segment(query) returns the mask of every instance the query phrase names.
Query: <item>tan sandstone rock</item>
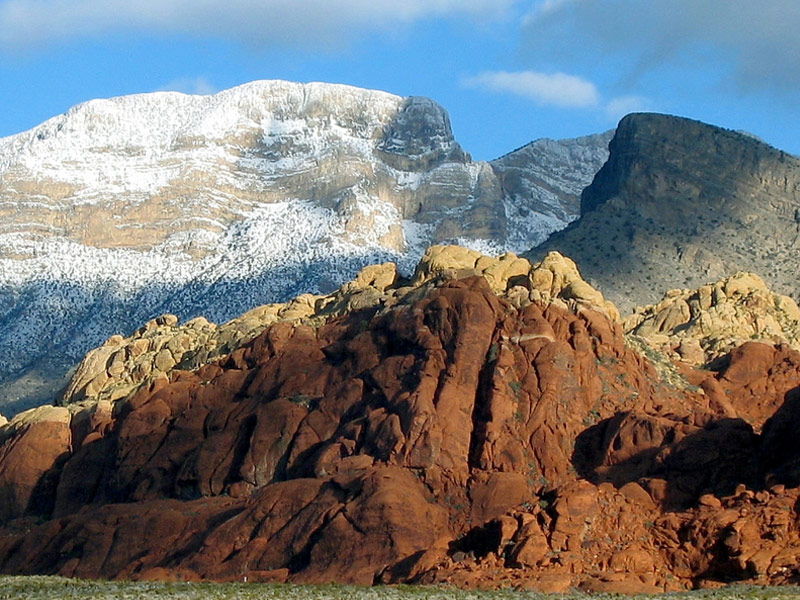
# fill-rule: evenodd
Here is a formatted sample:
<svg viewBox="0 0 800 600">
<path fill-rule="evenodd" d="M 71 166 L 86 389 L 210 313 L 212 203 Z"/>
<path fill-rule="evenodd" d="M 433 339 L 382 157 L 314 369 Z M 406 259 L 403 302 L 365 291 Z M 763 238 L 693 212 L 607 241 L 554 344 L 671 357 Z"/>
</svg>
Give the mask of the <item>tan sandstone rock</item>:
<svg viewBox="0 0 800 600">
<path fill-rule="evenodd" d="M 657 304 L 638 308 L 622 322 L 625 331 L 643 337 L 656 347 L 693 364 L 704 364 L 721 356 L 743 342 L 753 339 L 760 339 L 776 343 L 784 342 L 800 350 L 800 310 L 792 298 L 771 292 L 760 277 L 752 273 L 738 273 L 732 276 L 694 290 L 672 290 Z"/>
<path fill-rule="evenodd" d="M 114 335 L 102 346 L 88 353 L 72 378 L 63 397 L 65 404 L 86 399 L 120 400 L 174 369 L 194 369 L 227 355 L 258 335 L 268 326 L 279 321 L 320 326 L 333 318 L 359 310 L 392 305 L 418 292 L 422 285 L 443 279 L 460 279 L 476 275 L 484 278 L 495 294 L 507 298 L 519 310 L 531 302 L 555 303 L 565 308 L 586 308 L 598 311 L 616 320 L 619 312 L 600 293 L 582 279 L 575 263 L 555 252 L 549 254 L 539 265 L 534 265 L 510 252 L 493 258 L 460 246 L 431 246 L 417 265 L 411 285 L 401 279 L 393 262 L 364 267 L 355 278 L 333 293 L 323 296 L 304 294 L 284 304 L 270 304 L 255 308 L 225 324 L 217 325 L 199 317 L 181 325 L 175 315 L 163 315 L 149 321 L 128 338 Z"/>
</svg>

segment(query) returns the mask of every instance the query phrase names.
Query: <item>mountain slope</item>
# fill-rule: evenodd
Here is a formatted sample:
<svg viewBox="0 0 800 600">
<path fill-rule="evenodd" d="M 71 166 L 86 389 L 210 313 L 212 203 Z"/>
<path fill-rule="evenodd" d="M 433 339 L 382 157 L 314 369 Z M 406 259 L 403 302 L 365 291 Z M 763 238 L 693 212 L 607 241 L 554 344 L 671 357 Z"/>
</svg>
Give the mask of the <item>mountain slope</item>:
<svg viewBox="0 0 800 600">
<path fill-rule="evenodd" d="M 491 162 L 504 192 L 506 218 L 514 225 L 509 228 L 508 241 L 510 249 L 515 250 L 522 248 L 525 239 L 545 238 L 551 233 L 562 229 L 580 213 L 580 196 L 582 192 L 608 157 L 608 145 L 613 135 L 613 131 L 566 140 L 539 139 Z"/>
<path fill-rule="evenodd" d="M 25 133 L 0 140 L 0 402 L 18 408 L 49 398 L 66 380 L 67 371 L 89 349 L 114 333 L 130 333 L 138 324 L 163 313 L 175 313 L 186 319 L 200 314 L 219 322 L 268 301 L 283 301 L 302 292 L 329 292 L 370 262 L 394 260 L 407 272 L 430 243 L 453 240 L 496 251 L 528 248 L 577 215 L 577 195 L 608 155 L 602 136 L 576 141 L 538 141 L 493 163 L 474 162 L 454 139 L 446 111 L 432 101 L 337 85 L 267 81 L 248 84 L 210 96 L 156 93 L 87 102 Z"/>
<path fill-rule="evenodd" d="M 797 252 L 800 243 L 800 160 L 749 136 L 686 119 L 659 114 L 634 114 L 623 118 L 611 143 L 609 159 L 581 196 L 581 218 L 529 253 L 534 258 L 554 249 L 564 252 L 580 264 L 588 280 L 601 288 L 623 311 L 657 301 L 656 293 L 672 284 L 693 288 L 740 271 L 758 272 L 777 291 L 798 298 L 800 294 L 796 276 L 800 263 Z"/>
</svg>

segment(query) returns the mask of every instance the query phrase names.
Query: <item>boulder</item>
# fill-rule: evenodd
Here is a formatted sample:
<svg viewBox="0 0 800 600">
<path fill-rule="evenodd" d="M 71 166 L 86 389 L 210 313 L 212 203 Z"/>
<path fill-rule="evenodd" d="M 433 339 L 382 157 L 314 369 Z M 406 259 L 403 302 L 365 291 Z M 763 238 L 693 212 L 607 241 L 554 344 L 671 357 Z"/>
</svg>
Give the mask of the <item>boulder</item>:
<svg viewBox="0 0 800 600">
<path fill-rule="evenodd" d="M 625 332 L 645 338 L 652 344 L 670 355 L 695 365 L 704 365 L 718 359 L 739 345 L 753 338 L 775 343 L 785 343 L 800 351 L 800 310 L 793 299 L 770 291 L 762 279 L 753 273 L 741 272 L 694 290 L 672 290 L 657 304 L 636 308 L 632 314 L 623 320 Z"/>
</svg>

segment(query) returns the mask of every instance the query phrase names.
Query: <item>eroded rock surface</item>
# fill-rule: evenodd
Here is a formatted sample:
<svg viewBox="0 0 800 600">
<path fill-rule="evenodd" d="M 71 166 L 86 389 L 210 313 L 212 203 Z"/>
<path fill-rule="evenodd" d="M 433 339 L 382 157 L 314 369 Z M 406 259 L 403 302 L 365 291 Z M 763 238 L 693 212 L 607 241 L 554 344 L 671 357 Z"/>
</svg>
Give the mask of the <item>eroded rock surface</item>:
<svg viewBox="0 0 800 600">
<path fill-rule="evenodd" d="M 148 322 L 127 339 L 115 334 L 101 346 L 89 352 L 71 379 L 63 395 L 62 402 L 68 404 L 86 399 L 119 400 L 175 369 L 192 370 L 232 352 L 275 322 L 301 323 L 315 328 L 331 319 L 354 311 L 381 306 L 388 308 L 410 293 L 420 294 L 418 288 L 438 278 L 453 278 L 475 275 L 484 277 L 495 293 L 504 294 L 517 305 L 531 301 L 558 302 L 561 307 L 591 307 L 618 320 L 616 308 L 582 279 L 574 261 L 553 252 L 535 266 L 511 252 L 494 258 L 460 246 L 431 246 L 421 259 L 410 282 L 402 280 L 394 263 L 367 266 L 351 281 L 329 295 L 304 294 L 286 303 L 260 306 L 229 322 L 219 326 L 199 317 L 180 325 L 175 315 L 164 315 Z"/>
<path fill-rule="evenodd" d="M 166 578 L 349 583 L 414 582 L 486 586 L 514 585 L 552 591 L 580 587 L 587 590 L 625 592 L 676 590 L 731 582 L 797 583 L 800 542 L 797 508 L 800 459 L 794 443 L 800 354 L 789 347 L 751 341 L 735 349 L 718 371 L 674 367 L 672 379 L 627 341 L 612 306 L 578 276 L 574 263 L 554 254 L 535 267 L 510 255 L 495 260 L 440 246 L 429 251 L 411 283 L 369 276 L 340 295 L 340 304 L 365 292 L 375 299 L 320 318 L 336 301 L 317 298 L 313 315 L 275 322 L 222 357 L 191 370 L 173 368 L 117 401 L 90 401 L 46 410 L 48 417 L 17 418 L 0 430 L 0 474 L 10 495 L 0 529 L 0 572 L 53 573 L 79 577 Z M 40 489 L 48 489 L 49 504 L 33 502 Z M 59 435 L 35 433 L 38 426 L 58 427 Z"/>
<path fill-rule="evenodd" d="M 356 308 L 372 306 L 381 300 L 381 294 L 398 280 L 397 267 L 392 263 L 365 267 L 356 278 L 332 294 L 325 296 L 304 294 L 286 303 L 277 303 L 260 306 L 220 326 L 199 317 L 182 324 L 175 315 L 163 315 L 148 322 L 127 339 L 117 335 L 112 336 L 101 346 L 89 352 L 72 377 L 63 395 L 62 401 L 67 404 L 86 399 L 101 399 L 113 401 L 123 398 L 145 384 L 150 383 L 177 368 L 192 370 L 230 353 L 263 331 L 267 326 L 280 321 L 318 323 Z"/>
<path fill-rule="evenodd" d="M 759 275 L 742 272 L 694 290 L 670 290 L 658 304 L 638 308 L 622 322 L 625 331 L 645 338 L 653 346 L 672 356 L 693 364 L 702 365 L 720 358 L 737 346 L 751 339 L 757 339 L 788 344 L 800 351 L 800 310 L 793 298 L 771 292 Z"/>
</svg>

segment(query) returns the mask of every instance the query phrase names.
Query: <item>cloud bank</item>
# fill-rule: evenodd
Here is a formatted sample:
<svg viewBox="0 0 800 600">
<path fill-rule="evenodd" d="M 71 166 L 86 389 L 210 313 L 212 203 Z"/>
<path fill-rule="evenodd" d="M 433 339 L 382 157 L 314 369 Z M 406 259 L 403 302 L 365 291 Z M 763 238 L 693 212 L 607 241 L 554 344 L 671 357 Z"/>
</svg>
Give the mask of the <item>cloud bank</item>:
<svg viewBox="0 0 800 600">
<path fill-rule="evenodd" d="M 691 70 L 714 62 L 717 83 L 744 92 L 757 92 L 766 89 L 795 92 L 800 88 L 800 35 L 796 32 L 800 21 L 800 3 L 796 0 L 651 0 L 544 0 L 536 5 L 523 21 L 527 40 L 535 53 L 575 60 L 587 55 L 606 56 L 612 53 L 628 65 L 627 77 L 631 82 L 663 67 L 676 67 Z"/>
<path fill-rule="evenodd" d="M 568 108 L 588 107 L 597 105 L 599 101 L 599 94 L 594 84 L 581 78 L 561 73 L 549 74 L 531 71 L 515 72 L 495 71 L 481 73 L 464 81 L 466 87 L 482 88 L 493 92 L 508 93 L 530 99 L 541 105 Z"/>
<path fill-rule="evenodd" d="M 352 35 L 366 32 L 390 30 L 426 19 L 468 17 L 484 19 L 502 16 L 516 0 L 406 0 L 391 2 L 364 0 L 141 0 L 134 2 L 127 0 L 0 0 L 0 50 L 23 50 L 44 46 L 60 41 L 122 31 L 138 31 L 216 36 L 259 46 L 285 45 L 310 47 L 346 45 Z"/>
</svg>

